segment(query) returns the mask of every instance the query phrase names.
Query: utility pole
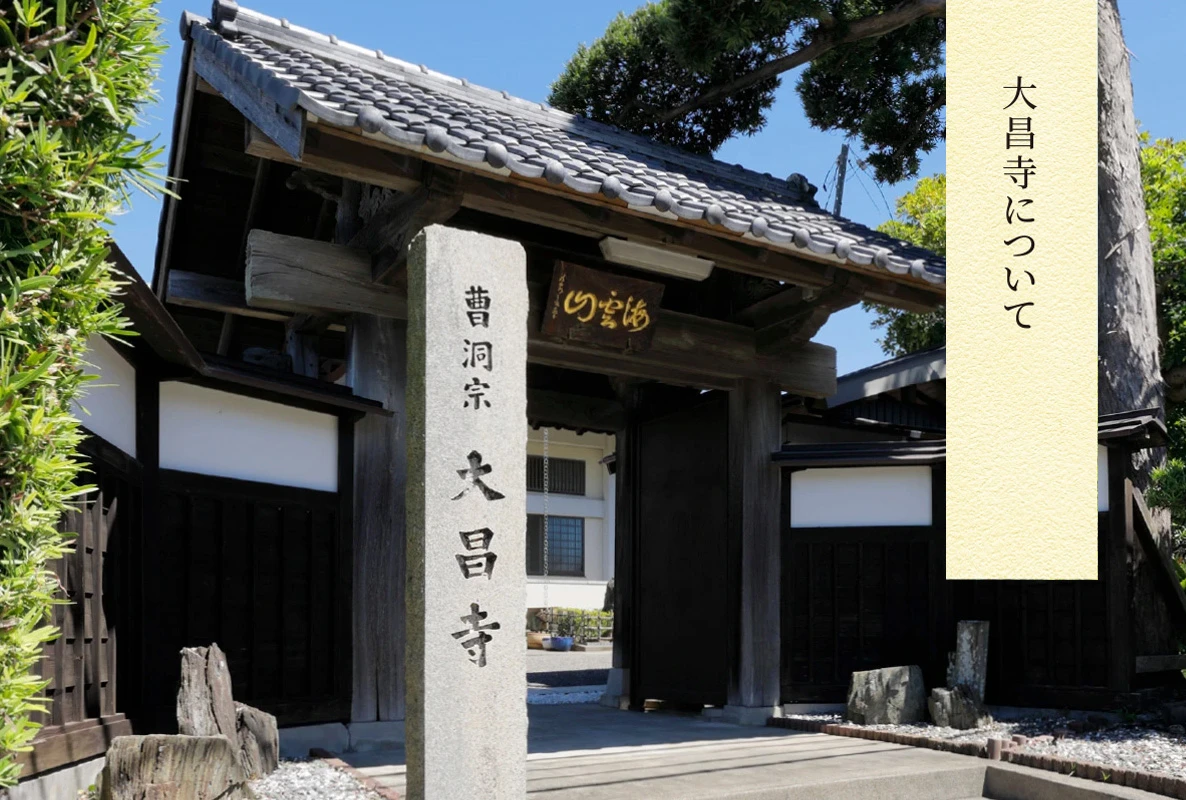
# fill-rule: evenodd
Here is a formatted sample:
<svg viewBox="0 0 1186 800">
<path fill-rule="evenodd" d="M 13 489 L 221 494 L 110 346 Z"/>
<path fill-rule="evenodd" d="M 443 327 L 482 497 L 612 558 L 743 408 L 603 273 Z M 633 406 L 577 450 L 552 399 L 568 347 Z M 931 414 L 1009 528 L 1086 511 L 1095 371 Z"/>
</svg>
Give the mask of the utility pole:
<svg viewBox="0 0 1186 800">
<path fill-rule="evenodd" d="M 837 176 L 835 200 L 833 210 L 833 215 L 839 217 L 841 212 L 842 203 L 849 149 L 849 144 L 846 142 L 842 144 L 841 151 L 837 163 Z"/>
</svg>

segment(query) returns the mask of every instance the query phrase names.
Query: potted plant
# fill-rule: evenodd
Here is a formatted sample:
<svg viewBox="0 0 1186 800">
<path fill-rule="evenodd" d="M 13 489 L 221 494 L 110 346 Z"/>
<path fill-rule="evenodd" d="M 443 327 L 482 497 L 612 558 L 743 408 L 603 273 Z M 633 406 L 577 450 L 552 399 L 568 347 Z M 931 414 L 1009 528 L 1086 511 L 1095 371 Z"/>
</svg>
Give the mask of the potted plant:
<svg viewBox="0 0 1186 800">
<path fill-rule="evenodd" d="M 550 649 L 558 651 L 569 651 L 573 647 L 576 630 L 576 616 L 570 612 L 561 612 L 556 621 L 556 630 L 558 635 L 551 637 Z"/>
</svg>

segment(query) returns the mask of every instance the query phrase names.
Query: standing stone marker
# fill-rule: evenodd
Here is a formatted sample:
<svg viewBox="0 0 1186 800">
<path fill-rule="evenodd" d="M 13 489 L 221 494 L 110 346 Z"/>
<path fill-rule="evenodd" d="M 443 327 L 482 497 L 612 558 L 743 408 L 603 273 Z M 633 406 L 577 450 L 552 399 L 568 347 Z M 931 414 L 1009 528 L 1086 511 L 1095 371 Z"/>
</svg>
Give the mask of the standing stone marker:
<svg viewBox="0 0 1186 800">
<path fill-rule="evenodd" d="M 949 664 L 947 672 L 948 687 L 967 686 L 977 703 L 983 703 L 986 685 L 989 636 L 989 621 L 964 621 L 957 622 L 957 643 L 956 650 L 949 654 Z"/>
<path fill-rule="evenodd" d="M 522 800 L 526 794 L 526 698 L 523 611 L 525 607 L 526 453 L 526 326 L 528 302 L 525 253 L 518 243 L 436 225 L 426 228 L 412 241 L 408 261 L 409 308 L 407 391 L 408 438 L 407 521 L 407 795 L 413 800 L 480 797 L 486 800 Z"/>
</svg>

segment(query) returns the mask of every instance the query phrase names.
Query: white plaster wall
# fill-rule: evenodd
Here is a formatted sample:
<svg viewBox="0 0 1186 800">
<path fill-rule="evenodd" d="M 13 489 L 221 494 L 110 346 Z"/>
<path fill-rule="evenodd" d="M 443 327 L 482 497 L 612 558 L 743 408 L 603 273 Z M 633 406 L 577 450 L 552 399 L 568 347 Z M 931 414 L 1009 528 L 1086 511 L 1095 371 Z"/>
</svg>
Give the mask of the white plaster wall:
<svg viewBox="0 0 1186 800">
<path fill-rule="evenodd" d="M 1105 446 L 1099 444 L 1097 456 L 1098 484 L 1097 488 L 1098 494 L 1098 512 L 1108 512 L 1110 501 L 1108 487 L 1108 459 L 1107 455 L 1108 451 Z"/>
<path fill-rule="evenodd" d="M 169 469 L 327 491 L 337 491 L 337 417 L 329 415 L 180 382 L 162 382 L 160 399 L 160 467 Z"/>
<path fill-rule="evenodd" d="M 537 576 L 527 576 L 527 608 L 559 607 L 598 610 L 603 608 L 606 582 L 575 578 L 551 578 L 546 581 Z M 547 587 L 545 594 L 545 583 Z"/>
<path fill-rule="evenodd" d="M 85 359 L 90 365 L 86 371 L 99 377 L 85 385 L 85 395 L 73 404 L 73 414 L 87 430 L 103 438 L 132 457 L 136 457 L 136 375 L 134 367 L 115 349 L 123 345 L 112 345 L 99 335 L 88 338 L 88 349 Z"/>
<path fill-rule="evenodd" d="M 931 496 L 932 492 L 930 467 L 855 467 L 848 468 L 811 469 L 794 472 L 791 478 L 791 527 L 845 527 L 875 525 L 899 526 L 912 525 L 930 525 L 932 520 Z"/>
<path fill-rule="evenodd" d="M 550 494 L 548 501 L 548 515 L 579 517 L 585 519 L 585 576 L 581 578 L 550 576 L 546 579 L 541 576 L 527 576 L 527 608 L 535 608 L 545 605 L 544 586 L 548 586 L 546 603 L 550 605 L 594 609 L 602 609 L 606 583 L 613 576 L 614 530 L 614 505 L 613 478 L 600 460 L 615 451 L 614 436 L 592 433 L 578 434 L 571 431 L 550 429 L 548 452 L 550 458 L 580 459 L 586 462 L 586 491 L 584 497 Z M 543 455 L 543 430 L 529 429 L 527 451 L 531 455 Z M 542 493 L 529 492 L 527 496 L 527 511 L 531 514 L 544 514 L 544 497 Z"/>
</svg>

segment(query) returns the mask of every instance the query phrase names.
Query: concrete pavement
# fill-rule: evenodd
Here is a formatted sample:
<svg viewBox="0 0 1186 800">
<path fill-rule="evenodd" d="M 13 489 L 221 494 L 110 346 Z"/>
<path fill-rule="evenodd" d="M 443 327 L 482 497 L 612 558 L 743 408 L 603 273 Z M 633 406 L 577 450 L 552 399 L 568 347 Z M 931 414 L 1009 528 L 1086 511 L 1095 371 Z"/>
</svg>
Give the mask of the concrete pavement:
<svg viewBox="0 0 1186 800">
<path fill-rule="evenodd" d="M 718 800 L 737 798 L 748 800 L 838 800 L 861 797 L 879 800 L 962 800 L 975 797 L 994 797 L 1012 800 L 1084 800 L 1157 798 L 1153 795 L 964 756 L 873 741 L 764 728 L 744 728 L 687 714 L 622 712 L 594 705 L 529 707 L 528 795 L 532 798 L 562 798 L 569 800 Z M 351 765 L 403 793 L 405 775 L 403 750 L 343 755 Z"/>
</svg>

